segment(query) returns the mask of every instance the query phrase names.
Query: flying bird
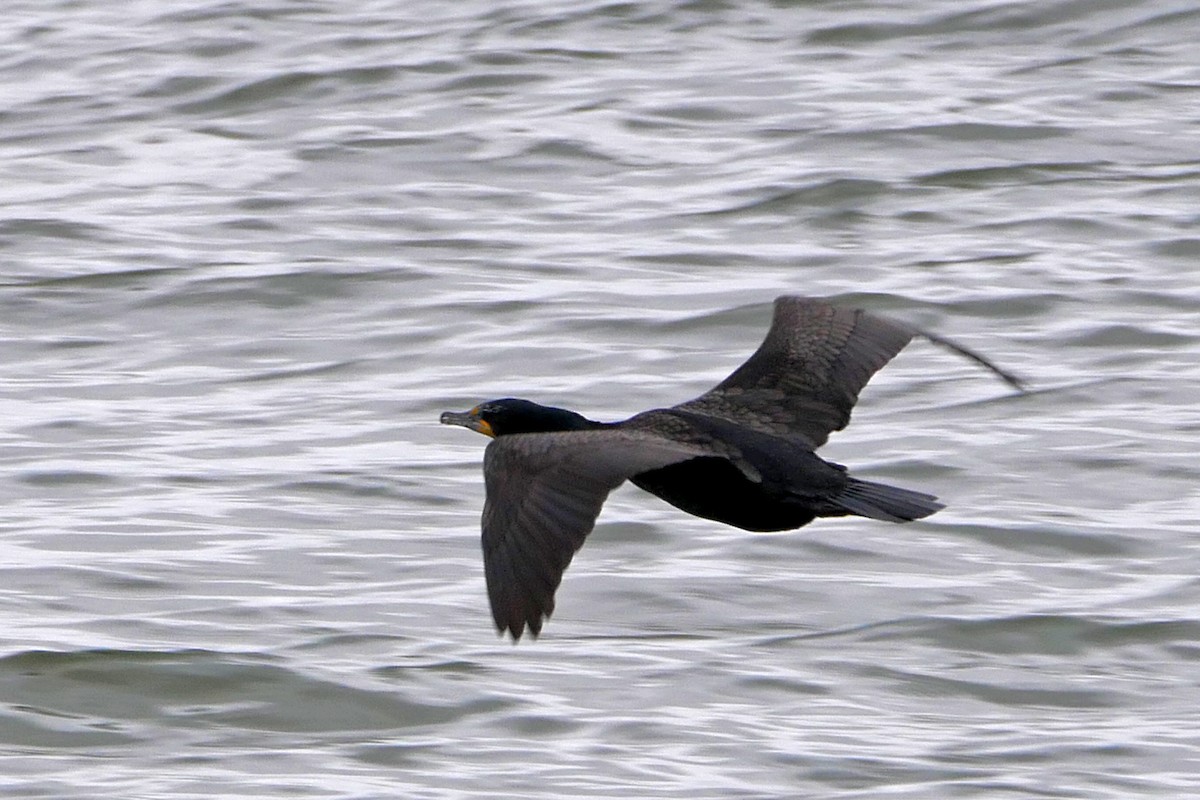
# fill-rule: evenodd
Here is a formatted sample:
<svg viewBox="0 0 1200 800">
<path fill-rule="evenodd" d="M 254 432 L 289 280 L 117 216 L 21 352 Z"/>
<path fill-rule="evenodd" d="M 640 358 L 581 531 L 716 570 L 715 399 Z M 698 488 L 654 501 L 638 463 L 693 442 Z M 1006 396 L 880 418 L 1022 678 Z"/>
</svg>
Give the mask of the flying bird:
<svg viewBox="0 0 1200 800">
<path fill-rule="evenodd" d="M 497 630 L 519 640 L 526 628 L 535 638 L 554 609 L 554 596 L 566 568 L 592 529 L 607 495 L 626 480 L 691 514 L 751 531 L 779 531 L 800 528 L 816 518 L 855 515 L 890 522 L 905 522 L 925 517 L 945 507 L 933 495 L 852 477 L 844 466 L 824 460 L 815 453 L 832 432 L 846 427 L 859 394 L 870 378 L 916 336 L 922 336 L 982 364 L 1020 391 L 1020 380 L 963 346 L 885 317 L 804 297 L 784 296 L 776 299 L 771 327 L 757 351 L 721 383 L 699 397 L 667 408 L 653 409 L 615 423 L 593 421 L 573 411 L 513 398 L 486 401 L 465 412 L 443 412 L 439 422 L 466 427 L 493 438 L 484 455 L 486 499 L 481 520 L 486 583 Z"/>
</svg>

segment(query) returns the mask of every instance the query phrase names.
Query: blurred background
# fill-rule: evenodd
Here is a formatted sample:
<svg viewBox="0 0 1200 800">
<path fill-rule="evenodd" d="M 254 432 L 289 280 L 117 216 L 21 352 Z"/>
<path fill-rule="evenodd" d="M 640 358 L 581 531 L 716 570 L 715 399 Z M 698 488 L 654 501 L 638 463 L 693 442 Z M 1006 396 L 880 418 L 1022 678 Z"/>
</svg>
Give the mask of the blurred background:
<svg viewBox="0 0 1200 800">
<path fill-rule="evenodd" d="M 0 791 L 5 797 L 578 798 L 1180 798 L 1200 779 L 1200 559 L 1196 399 L 1200 376 L 1200 12 L 1194 3 L 950 0 L 831 2 L 228 2 L 14 2 L 0 35 Z M 785 293 L 835 297 L 954 337 L 1028 379 L 1023 397 L 973 365 L 917 341 L 865 390 L 853 424 L 822 452 L 864 476 L 938 494 L 950 508 L 912 526 L 826 519 L 795 533 L 750 534 L 687 516 L 631 487 L 616 491 L 566 577 L 542 639 L 513 645 L 493 633 L 478 545 L 484 438 L 437 425 L 438 412 L 513 394 L 611 420 L 699 395 L 745 359 L 765 334 L 773 297 Z"/>
</svg>

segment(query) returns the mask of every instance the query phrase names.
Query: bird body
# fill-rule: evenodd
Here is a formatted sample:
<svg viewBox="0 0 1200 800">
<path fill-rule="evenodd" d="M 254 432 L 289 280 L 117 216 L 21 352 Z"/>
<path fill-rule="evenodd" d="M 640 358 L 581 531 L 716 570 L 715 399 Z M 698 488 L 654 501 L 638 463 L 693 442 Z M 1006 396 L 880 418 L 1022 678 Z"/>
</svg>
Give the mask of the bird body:
<svg viewBox="0 0 1200 800">
<path fill-rule="evenodd" d="M 798 528 L 819 516 L 834 516 L 849 513 L 827 501 L 841 492 L 849 481 L 844 468 L 821 459 L 798 437 L 774 436 L 718 418 L 681 410 L 658 410 L 632 417 L 629 424 L 701 446 L 715 455 L 686 460 L 630 477 L 632 483 L 690 514 L 752 531 L 777 531 Z"/>
<path fill-rule="evenodd" d="M 896 523 L 920 519 L 944 507 L 931 495 L 852 477 L 843 466 L 826 461 L 815 453 L 831 432 L 846 426 L 859 393 L 871 376 L 921 331 L 868 313 L 801 297 L 780 297 L 767 337 L 750 359 L 708 393 L 679 405 L 647 411 L 617 423 L 595 422 L 575 412 L 513 398 L 489 401 L 462 413 L 444 412 L 440 422 L 464 426 L 493 437 L 484 457 L 486 497 L 482 523 L 485 572 L 494 620 L 499 630 L 518 640 L 527 627 L 535 637 L 554 608 L 554 595 L 564 571 L 590 531 L 609 492 L 627 480 L 688 513 L 751 531 L 780 531 L 802 527 L 818 517 L 857 515 Z M 978 355 L 939 337 L 928 337 L 991 368 L 1016 387 L 1020 382 Z"/>
</svg>

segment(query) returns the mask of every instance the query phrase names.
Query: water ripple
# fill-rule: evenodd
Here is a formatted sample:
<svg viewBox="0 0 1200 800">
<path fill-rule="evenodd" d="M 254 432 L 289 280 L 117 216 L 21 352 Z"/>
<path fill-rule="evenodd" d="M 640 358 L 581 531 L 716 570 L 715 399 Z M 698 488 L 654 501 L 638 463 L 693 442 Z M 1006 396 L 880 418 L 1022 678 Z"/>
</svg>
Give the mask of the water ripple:
<svg viewBox="0 0 1200 800">
<path fill-rule="evenodd" d="M 238 4 L 201 0 L 188 6 L 24 3 L 4 29 L 0 248 L 0 576 L 0 759 L 6 796 L 289 797 L 612 797 L 1176 797 L 1193 786 L 1197 641 L 1195 396 L 1200 360 L 1196 219 L 1196 9 L 1151 2 L 988 4 L 477 3 Z M 948 509 L 908 527 L 839 518 L 780 535 L 752 535 L 688 517 L 629 487 L 615 492 L 560 588 L 558 611 L 539 641 L 513 646 L 493 633 L 479 551 L 483 439 L 437 425 L 439 411 L 515 393 L 611 419 L 700 394 L 759 345 L 775 294 L 823 295 L 879 311 L 962 341 L 1029 379 L 1032 391 L 1016 395 L 953 356 L 916 342 L 879 374 L 824 453 L 863 474 L 939 493 Z"/>
</svg>

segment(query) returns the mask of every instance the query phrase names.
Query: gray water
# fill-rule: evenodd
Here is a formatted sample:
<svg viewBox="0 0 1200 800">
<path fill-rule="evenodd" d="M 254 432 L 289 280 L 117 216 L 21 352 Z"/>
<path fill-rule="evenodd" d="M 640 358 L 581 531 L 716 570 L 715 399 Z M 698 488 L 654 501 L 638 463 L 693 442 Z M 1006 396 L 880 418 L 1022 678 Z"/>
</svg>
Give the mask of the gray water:
<svg viewBox="0 0 1200 800">
<path fill-rule="evenodd" d="M 19 798 L 1107 798 L 1200 796 L 1200 412 L 1200 13 L 1193 2 L 524 2 L 19 2 L 7 4 L 0 44 L 0 796 Z M 950 508 L 908 527 L 846 518 L 783 534 L 749 534 L 690 517 L 628 486 L 615 493 L 563 582 L 556 614 L 538 641 L 498 639 L 487 610 L 478 540 L 483 437 L 437 425 L 438 412 L 516 394 L 613 419 L 701 394 L 754 350 L 780 293 L 830 296 L 951 335 L 1030 380 L 1027 396 L 929 344 L 911 345 L 865 390 L 853 424 L 822 452 L 865 476 L 939 494 Z"/>
</svg>

